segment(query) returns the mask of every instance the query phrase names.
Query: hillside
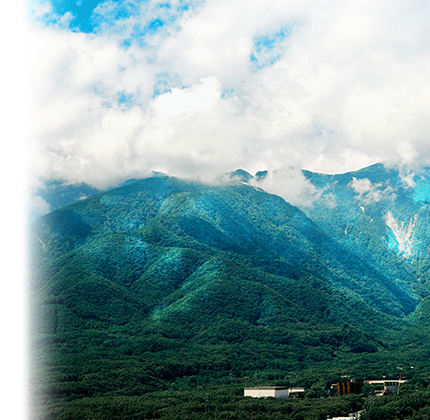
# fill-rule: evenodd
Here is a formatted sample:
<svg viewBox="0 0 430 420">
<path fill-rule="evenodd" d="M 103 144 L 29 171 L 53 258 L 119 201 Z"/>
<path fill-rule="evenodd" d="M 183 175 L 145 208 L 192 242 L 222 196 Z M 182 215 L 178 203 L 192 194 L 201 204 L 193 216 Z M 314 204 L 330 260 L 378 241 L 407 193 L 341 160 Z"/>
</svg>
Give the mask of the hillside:
<svg viewBox="0 0 430 420">
<path fill-rule="evenodd" d="M 252 177 L 241 171 L 226 182 L 210 185 L 161 176 L 136 181 L 61 208 L 37 220 L 32 227 L 31 246 L 32 251 L 31 272 L 33 367 L 35 418 L 71 418 L 86 407 L 92 418 L 113 398 L 134 398 L 145 395 L 145 403 L 157 405 L 157 393 L 184 391 L 191 399 L 195 389 L 210 386 L 222 393 L 229 387 L 237 394 L 244 385 L 273 384 L 292 384 L 317 388 L 346 374 L 360 377 L 396 374 L 399 362 L 427 366 L 423 352 L 428 346 L 427 306 L 419 302 L 428 295 L 426 260 L 428 249 L 426 233 L 428 220 L 424 189 L 415 195 L 382 167 L 372 167 L 357 173 L 334 176 L 304 173 L 323 192 L 312 208 L 300 209 L 250 183 Z M 390 190 L 392 198 L 361 202 L 351 182 L 364 178 L 384 191 Z M 387 223 L 388 211 L 396 223 L 414 221 L 408 253 L 392 237 L 394 222 Z M 136 408 L 143 400 L 135 399 Z"/>
<path fill-rule="evenodd" d="M 417 174 L 402 174 L 393 169 L 386 169 L 381 163 L 352 173 L 337 175 L 325 175 L 306 172 L 305 176 L 323 191 L 319 200 L 309 211 L 309 216 L 331 236 L 346 246 L 355 250 L 375 267 L 379 267 L 391 277 L 396 277 L 401 281 L 409 281 L 406 279 L 420 279 L 420 286 L 427 281 L 429 262 L 429 208 L 429 173 L 426 169 Z M 428 294 L 428 289 L 423 291 L 419 285 L 415 292 L 422 297 Z M 327 209 L 329 202 L 332 210 Z"/>
</svg>

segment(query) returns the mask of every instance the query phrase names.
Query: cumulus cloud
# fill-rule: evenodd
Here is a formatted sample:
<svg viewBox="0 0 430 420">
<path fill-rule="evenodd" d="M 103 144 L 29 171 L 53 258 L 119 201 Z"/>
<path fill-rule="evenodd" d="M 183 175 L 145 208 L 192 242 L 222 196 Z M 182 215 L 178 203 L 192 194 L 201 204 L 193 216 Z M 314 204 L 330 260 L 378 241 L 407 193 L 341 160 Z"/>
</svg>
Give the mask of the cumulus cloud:
<svg viewBox="0 0 430 420">
<path fill-rule="evenodd" d="M 402 181 L 404 185 L 408 188 L 414 188 L 416 185 L 416 183 L 415 179 L 416 175 L 414 172 L 410 171 L 400 171 L 399 174 Z"/>
<path fill-rule="evenodd" d="M 84 33 L 66 28 L 71 16 L 60 16 L 50 26 L 40 17 L 50 13 L 45 1 L 30 29 L 28 41 L 31 94 L 30 143 L 33 176 L 86 182 L 103 189 L 127 178 L 149 175 L 152 169 L 179 176 L 198 176 L 206 179 L 240 167 L 252 173 L 292 166 L 321 172 L 338 173 L 356 169 L 380 161 L 405 165 L 430 163 L 430 81 L 429 27 L 430 5 L 418 0 L 339 2 L 328 0 L 275 0 L 269 3 L 258 0 L 191 2 L 185 8 L 179 1 L 153 2 L 103 2 L 93 13 L 94 32 Z M 292 178 L 311 197 L 313 193 L 300 176 L 287 171 L 279 178 L 293 192 Z M 377 197 L 377 191 L 360 180 L 353 185 L 360 197 Z"/>
<path fill-rule="evenodd" d="M 32 213 L 29 217 L 32 219 L 36 219 L 38 217 L 46 214 L 50 212 L 51 208 L 49 204 L 43 198 L 39 196 L 35 196 L 31 198 L 30 208 Z"/>
<path fill-rule="evenodd" d="M 25 209 L 26 215 L 33 215 L 34 217 L 38 217 L 49 212 L 51 210 L 51 206 L 41 197 L 32 195 L 31 191 L 36 189 L 42 186 L 42 182 L 35 178 L 26 179 L 26 183 L 21 183 L 21 192 L 20 194 L 21 208 Z"/>
<path fill-rule="evenodd" d="M 296 168 L 289 167 L 285 167 L 277 170 L 268 172 L 266 176 L 262 179 L 254 178 L 251 180 L 251 184 L 263 189 L 268 192 L 284 198 L 284 200 L 297 207 L 304 208 L 312 206 L 321 196 L 322 191 L 317 189 L 304 175 L 302 171 Z"/>
<path fill-rule="evenodd" d="M 394 191 L 393 191 L 392 187 L 385 187 L 384 189 L 381 183 L 374 184 L 367 178 L 362 179 L 358 179 L 354 177 L 350 184 L 351 188 L 353 189 L 356 194 L 356 199 L 362 204 L 370 204 L 378 202 L 382 199 L 389 199 L 393 200 L 396 196 Z"/>
</svg>

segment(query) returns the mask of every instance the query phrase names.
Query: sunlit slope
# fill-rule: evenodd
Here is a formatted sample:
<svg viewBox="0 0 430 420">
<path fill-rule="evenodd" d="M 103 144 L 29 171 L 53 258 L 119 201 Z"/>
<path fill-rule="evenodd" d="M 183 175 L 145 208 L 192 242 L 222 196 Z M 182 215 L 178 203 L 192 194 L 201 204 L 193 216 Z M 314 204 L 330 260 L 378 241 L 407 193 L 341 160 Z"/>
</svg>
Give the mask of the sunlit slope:
<svg viewBox="0 0 430 420">
<path fill-rule="evenodd" d="M 327 175 L 305 172 L 305 176 L 322 192 L 320 198 L 310 207 L 306 209 L 307 213 L 328 235 L 390 279 L 409 294 L 421 298 L 429 295 L 430 285 L 429 277 L 430 227 L 429 200 L 430 192 L 429 171 L 425 170 L 415 175 L 400 172 L 395 169 L 387 169 L 380 163 L 356 172 L 338 175 Z"/>
<path fill-rule="evenodd" d="M 333 238 L 298 209 L 290 205 L 279 197 L 240 183 L 228 185 L 207 186 L 164 177 L 143 180 L 122 188 L 95 196 L 58 210 L 39 220 L 34 227 L 33 245 L 36 249 L 36 260 L 41 274 L 35 278 L 35 284 L 47 283 L 44 269 L 57 265 L 67 256 L 73 260 L 75 265 L 94 275 L 107 279 L 134 293 L 140 291 L 146 304 L 153 308 L 169 295 L 171 299 L 184 293 L 184 283 L 191 284 L 193 275 L 213 258 L 221 256 L 235 263 L 263 274 L 292 279 L 310 276 L 333 286 L 336 290 L 389 314 L 403 316 L 413 311 L 417 303 L 414 287 L 416 280 L 407 270 L 402 283 L 389 276 L 375 264 L 369 264 L 363 254 Z"/>
</svg>

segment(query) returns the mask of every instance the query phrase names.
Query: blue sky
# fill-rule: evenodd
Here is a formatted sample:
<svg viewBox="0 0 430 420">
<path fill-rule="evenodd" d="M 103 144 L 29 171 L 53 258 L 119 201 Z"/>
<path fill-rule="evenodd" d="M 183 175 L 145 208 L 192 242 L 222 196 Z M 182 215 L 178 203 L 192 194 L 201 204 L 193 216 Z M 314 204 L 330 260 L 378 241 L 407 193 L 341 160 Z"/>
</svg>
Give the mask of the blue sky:
<svg viewBox="0 0 430 420">
<path fill-rule="evenodd" d="M 212 179 L 220 173 L 241 168 L 251 172 L 292 167 L 332 173 L 354 170 L 379 161 L 411 168 L 430 163 L 429 73 L 430 5 L 419 0 L 340 2 L 333 0 L 274 0 L 269 3 L 261 0 L 161 1 L 59 1 L 33 0 L 28 40 L 32 117 L 29 122 L 32 182 L 36 188 L 45 178 L 87 182 L 99 188 L 107 188 L 129 178 L 147 176 L 153 169 L 178 176 Z"/>
<path fill-rule="evenodd" d="M 93 11 L 101 1 L 97 0 L 80 0 L 76 1 L 66 0 L 56 0 L 51 2 L 53 11 L 56 15 L 63 15 L 69 11 L 74 17 L 70 26 L 79 30 L 83 32 L 92 32 L 94 28 L 94 24 L 92 21 L 92 15 Z"/>
<path fill-rule="evenodd" d="M 285 27 L 273 33 L 265 33 L 265 34 L 256 36 L 253 40 L 254 47 L 250 57 L 252 64 L 257 71 L 265 67 L 273 65 L 277 60 L 281 58 L 283 52 L 282 43 L 291 31 L 293 27 Z"/>
<path fill-rule="evenodd" d="M 119 19 L 127 19 L 135 15 L 139 15 L 138 4 L 131 2 L 123 2 L 119 0 L 112 1 L 114 6 L 112 12 L 108 15 L 101 17 L 96 7 L 105 3 L 99 0 L 80 0 L 76 1 L 66 0 L 51 0 L 52 13 L 46 14 L 41 21 L 48 26 L 57 24 L 60 18 L 69 12 L 72 16 L 68 26 L 71 30 L 87 33 L 98 32 L 102 23 L 113 26 Z M 253 40 L 253 50 L 250 55 L 250 60 L 255 69 L 259 69 L 274 64 L 283 52 L 279 50 L 280 44 L 288 35 L 291 30 L 291 27 L 284 27 L 276 31 L 257 35 Z M 149 33 L 158 31 L 165 25 L 171 25 L 184 12 L 189 10 L 190 6 L 189 2 L 182 2 L 173 6 L 167 2 L 157 4 L 160 14 L 135 31 L 130 38 L 123 41 L 123 46 L 128 47 L 134 39 L 143 38 Z"/>
<path fill-rule="evenodd" d="M 113 0 L 109 1 L 89 0 L 80 0 L 76 1 L 66 0 L 49 0 L 44 3 L 50 5 L 50 11 L 41 17 L 35 18 L 48 26 L 54 26 L 60 21 L 63 16 L 69 14 L 70 16 L 67 26 L 71 31 L 77 31 L 90 34 L 90 33 L 105 32 L 107 28 L 114 28 L 118 22 L 135 17 L 141 22 L 136 22 L 136 28 L 132 35 L 136 38 L 144 36 L 148 33 L 155 32 L 162 28 L 165 24 L 171 24 L 184 12 L 188 10 L 191 2 L 183 1 L 176 2 L 130 1 Z M 151 11 L 151 20 L 141 19 L 142 10 L 146 9 Z"/>
</svg>

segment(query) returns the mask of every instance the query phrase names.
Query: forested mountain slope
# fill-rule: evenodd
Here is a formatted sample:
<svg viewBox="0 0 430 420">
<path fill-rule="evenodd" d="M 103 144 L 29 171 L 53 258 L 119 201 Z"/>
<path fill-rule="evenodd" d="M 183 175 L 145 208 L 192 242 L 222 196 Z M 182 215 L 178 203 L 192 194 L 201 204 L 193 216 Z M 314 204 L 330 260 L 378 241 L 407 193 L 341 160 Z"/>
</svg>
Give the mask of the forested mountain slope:
<svg viewBox="0 0 430 420">
<path fill-rule="evenodd" d="M 85 398 L 106 398 L 134 396 L 181 387 L 242 385 L 273 381 L 308 386 L 334 380 L 344 373 L 360 376 L 397 374 L 392 355 L 395 351 L 397 361 L 413 359 L 419 364 L 427 344 L 428 304 L 419 302 L 427 295 L 426 240 L 427 213 L 425 201 L 409 196 L 409 190 L 398 184 L 395 198 L 362 204 L 358 199 L 353 179 L 369 179 L 371 183 L 379 183 L 385 169 L 368 168 L 367 172 L 334 176 L 305 173 L 322 192 L 314 207 L 301 210 L 249 183 L 252 177 L 233 177 L 230 181 L 209 185 L 161 176 L 140 180 L 61 208 L 35 221 L 31 236 L 31 282 L 34 400 L 37 407 L 35 417 L 68 418 L 65 413 Z M 413 247 L 408 255 L 393 244 L 386 216 L 388 209 L 396 220 L 415 220 Z M 394 176 L 384 188 L 392 187 Z"/>
<path fill-rule="evenodd" d="M 212 186 L 190 183 L 165 177 L 146 179 L 114 191 L 102 194 L 61 209 L 40 220 L 35 227 L 35 245 L 39 247 L 38 261 L 52 260 L 68 252 L 78 253 L 77 257 L 81 264 L 93 265 L 90 270 L 123 286 L 135 288 L 144 281 L 141 276 L 148 276 L 148 268 L 157 261 L 164 266 L 170 263 L 173 267 L 163 268 L 163 273 L 174 269 L 174 257 L 161 257 L 167 249 L 172 253 L 177 250 L 177 264 L 183 264 L 182 249 L 215 256 L 218 252 L 231 253 L 236 258 L 246 259 L 245 264 L 270 274 L 294 277 L 293 272 L 299 270 L 327 281 L 348 294 L 357 298 L 384 312 L 402 316 L 413 311 L 417 303 L 416 278 L 411 270 L 399 270 L 398 278 L 387 275 L 385 267 L 368 264 L 368 255 L 345 241 L 338 241 L 321 229 L 301 211 L 287 203 L 281 198 L 242 184 Z M 187 269 L 174 288 L 182 283 L 198 266 Z M 395 265 L 402 261 L 391 252 L 387 258 L 395 259 Z M 354 217 L 350 207 L 340 214 Z M 331 218 L 327 221 L 331 227 L 335 226 Z M 382 248 L 383 256 L 389 253 Z M 366 239 L 370 241 L 371 231 Z M 360 220 L 353 224 L 356 228 Z"/>
<path fill-rule="evenodd" d="M 322 191 L 320 198 L 313 206 L 307 209 L 308 215 L 330 236 L 362 258 L 375 268 L 394 280 L 400 287 L 408 289 L 410 294 L 423 298 L 429 294 L 430 283 L 427 282 L 429 274 L 430 231 L 429 196 L 430 192 L 429 171 L 425 170 L 417 174 L 404 174 L 394 169 L 387 169 L 380 163 L 356 172 L 339 175 L 327 175 L 305 172 L 305 176 Z"/>
</svg>

